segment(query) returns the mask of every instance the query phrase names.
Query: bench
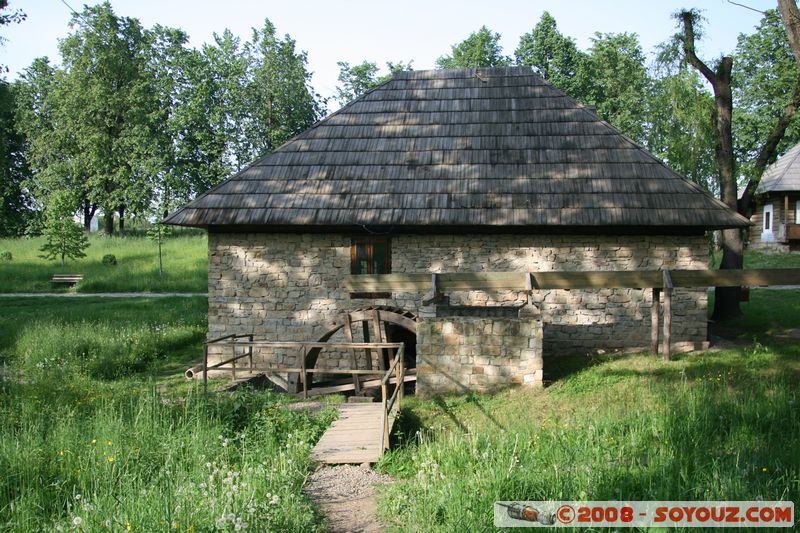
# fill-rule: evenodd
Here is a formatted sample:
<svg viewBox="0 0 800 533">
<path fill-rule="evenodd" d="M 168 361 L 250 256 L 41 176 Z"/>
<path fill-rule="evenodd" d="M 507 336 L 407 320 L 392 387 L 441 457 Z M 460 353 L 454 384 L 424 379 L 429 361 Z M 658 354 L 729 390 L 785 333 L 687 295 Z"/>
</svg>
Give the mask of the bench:
<svg viewBox="0 0 800 533">
<path fill-rule="evenodd" d="M 72 286 L 83 280 L 83 274 L 54 274 L 50 281 L 53 284 L 63 284 L 68 286 Z"/>
</svg>

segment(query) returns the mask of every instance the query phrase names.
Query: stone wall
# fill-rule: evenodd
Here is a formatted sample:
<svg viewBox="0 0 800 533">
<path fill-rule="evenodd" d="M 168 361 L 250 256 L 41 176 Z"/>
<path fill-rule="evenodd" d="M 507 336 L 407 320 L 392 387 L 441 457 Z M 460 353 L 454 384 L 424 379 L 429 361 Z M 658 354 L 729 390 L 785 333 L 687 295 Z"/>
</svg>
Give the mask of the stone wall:
<svg viewBox="0 0 800 533">
<path fill-rule="evenodd" d="M 543 376 L 542 339 L 541 322 L 536 320 L 489 318 L 443 317 L 419 319 L 417 329 L 417 380 L 418 394 L 423 395 L 434 393 L 460 393 L 468 391 L 487 392 L 516 384 L 528 386 L 541 386 Z"/>
<path fill-rule="evenodd" d="M 342 282 L 350 273 L 350 235 L 339 234 L 209 233 L 209 339 L 232 333 L 251 333 L 269 340 L 317 340 L 338 314 L 374 303 L 403 308 L 426 318 L 436 317 L 435 308 L 422 306 L 422 294 L 397 292 L 388 299 L 375 300 L 351 299 Z M 558 271 L 597 270 L 654 270 L 665 266 L 676 269 L 703 269 L 707 263 L 707 244 L 703 236 L 650 236 L 440 235 L 396 235 L 391 239 L 393 272 Z M 649 317 L 651 291 L 640 289 L 560 290 L 535 291 L 534 299 L 542 310 L 544 355 L 603 350 L 647 349 L 650 334 Z M 676 350 L 698 348 L 705 342 L 707 293 L 703 289 L 675 291 L 673 298 L 673 336 Z M 490 292 L 473 291 L 450 294 L 450 305 L 515 307 L 525 302 L 525 293 L 516 291 Z M 323 365 L 336 366 L 341 362 L 321 360 Z M 330 340 L 344 340 L 343 335 Z"/>
</svg>

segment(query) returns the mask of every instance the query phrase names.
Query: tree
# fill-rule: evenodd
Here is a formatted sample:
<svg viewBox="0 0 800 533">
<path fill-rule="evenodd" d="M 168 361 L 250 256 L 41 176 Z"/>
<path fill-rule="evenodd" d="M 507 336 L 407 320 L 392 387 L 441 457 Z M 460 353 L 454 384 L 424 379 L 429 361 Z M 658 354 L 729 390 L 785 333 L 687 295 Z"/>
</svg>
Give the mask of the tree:
<svg viewBox="0 0 800 533">
<path fill-rule="evenodd" d="M 630 33 L 608 34 L 596 33 L 592 40 L 592 45 L 587 56 L 580 62 L 574 86 L 579 100 L 596 108 L 598 114 L 636 142 L 644 143 L 645 129 L 646 104 L 650 88 L 650 80 L 645 64 L 645 57 L 637 36 Z"/>
<path fill-rule="evenodd" d="M 556 21 L 549 12 L 544 11 L 540 20 L 531 31 L 521 36 L 518 47 L 515 51 L 516 63 L 519 65 L 532 67 L 535 72 L 553 85 L 571 96 L 578 98 L 582 96 L 577 86 L 577 76 L 580 64 L 584 59 L 586 54 L 579 51 L 573 39 L 565 36 L 558 30 Z"/>
<path fill-rule="evenodd" d="M 33 214 L 30 198 L 24 185 L 29 173 L 24 156 L 25 143 L 24 136 L 20 134 L 16 127 L 15 106 L 15 87 L 0 79 L 0 237 L 16 237 L 22 235 L 27 226 L 29 217 Z"/>
<path fill-rule="evenodd" d="M 345 105 L 380 84 L 391 78 L 394 73 L 411 70 L 412 62 L 386 63 L 389 74 L 379 75 L 379 67 L 374 63 L 365 60 L 360 64 L 352 66 L 347 62 L 341 61 L 337 63 L 340 69 L 338 80 L 340 84 L 336 89 L 336 94 L 335 98 L 341 105 Z"/>
<path fill-rule="evenodd" d="M 248 143 L 245 164 L 270 152 L 309 127 L 323 116 L 323 108 L 310 85 L 311 75 L 307 68 L 307 53 L 296 49 L 296 42 L 287 34 L 282 39 L 277 36 L 275 26 L 266 18 L 261 30 L 253 29 L 252 40 L 246 46 L 248 62 L 248 75 L 244 90 L 245 111 L 249 118 L 244 123 L 244 131 Z"/>
<path fill-rule="evenodd" d="M 502 48 L 499 44 L 500 34 L 489 30 L 486 26 L 482 26 L 478 31 L 472 33 L 463 41 L 451 47 L 451 55 L 445 55 L 438 58 L 436 62 L 437 68 L 444 69 L 487 67 L 507 66 L 511 64 L 511 60 L 506 56 L 502 55 Z"/>
<path fill-rule="evenodd" d="M 8 10 L 8 0 L 0 0 L 0 26 L 19 23 L 25 20 L 27 16 L 23 11 L 18 9 L 11 11 Z M 0 36 L 0 46 L 4 45 L 8 40 L 4 37 Z M 8 68 L 4 65 L 0 65 L 0 72 L 8 72 Z"/>
<path fill-rule="evenodd" d="M 71 208 L 72 200 L 65 194 L 60 194 L 53 197 L 46 213 L 43 235 L 45 242 L 39 250 L 44 253 L 39 257 L 49 260 L 60 259 L 62 267 L 65 263 L 65 258 L 74 259 L 85 257 L 84 251 L 89 245 L 88 239 L 81 226 L 73 221 Z"/>
<path fill-rule="evenodd" d="M 158 101 L 147 71 L 146 33 L 137 20 L 116 16 L 107 2 L 84 10 L 74 16 L 70 26 L 75 30 L 59 43 L 63 67 L 53 68 L 46 59 L 37 59 L 23 77 L 19 111 L 21 127 L 29 142 L 28 160 L 33 171 L 30 189 L 36 193 L 36 199 L 46 204 L 54 192 L 68 190 L 76 203 L 74 209 L 82 209 L 86 226 L 97 209 L 102 209 L 106 219 L 105 232 L 109 236 L 114 230 L 114 212 L 140 212 L 149 207 L 160 162 L 153 141 L 153 133 L 158 120 Z"/>
<path fill-rule="evenodd" d="M 138 20 L 115 15 L 107 2 L 96 6 L 85 7 L 81 15 L 73 15 L 71 27 L 77 30 L 61 42 L 60 50 L 64 63 L 64 75 L 55 92 L 56 104 L 60 109 L 64 127 L 74 136 L 78 151 L 73 155 L 84 172 L 89 190 L 89 199 L 103 209 L 105 223 L 105 235 L 114 233 L 114 211 L 130 208 L 140 212 L 149 206 L 153 189 L 152 177 L 158 170 L 158 162 L 151 138 L 158 103 L 147 73 L 146 34 Z"/>
<path fill-rule="evenodd" d="M 651 84 L 650 97 L 646 100 L 648 125 L 645 143 L 649 151 L 667 163 L 670 167 L 714 194 L 719 193 L 715 176 L 716 168 L 714 162 L 714 130 L 708 118 L 713 111 L 714 101 L 705 89 L 697 73 L 684 67 L 673 72 L 654 79 Z"/>
<path fill-rule="evenodd" d="M 733 95 L 735 112 L 733 118 L 733 134 L 738 174 L 748 180 L 758 181 L 765 167 L 758 157 L 760 149 L 781 120 L 787 120 L 785 132 L 777 145 L 777 153 L 782 153 L 800 140 L 800 124 L 795 113 L 789 109 L 792 118 L 782 119 L 792 101 L 797 99 L 800 86 L 800 69 L 787 40 L 786 33 L 780 14 L 777 10 L 767 10 L 753 34 L 739 36 L 734 56 L 733 79 Z"/>
<path fill-rule="evenodd" d="M 162 247 L 163 243 L 171 232 L 169 227 L 159 222 L 147 231 L 148 237 L 158 245 L 159 271 L 160 276 L 163 276 L 164 270 L 163 270 Z"/>
<path fill-rule="evenodd" d="M 715 102 L 712 118 L 716 139 L 715 158 L 721 200 L 731 208 L 749 218 L 753 197 L 757 184 L 754 178 L 748 181 L 741 199 L 737 199 L 737 172 L 732 132 L 733 100 L 732 82 L 733 60 L 732 56 L 722 56 L 712 68 L 697 56 L 695 45 L 695 29 L 699 21 L 699 13 L 694 10 L 685 10 L 677 14 L 682 30 L 678 37 L 681 42 L 685 58 L 712 86 Z M 758 151 L 753 169 L 759 176 L 770 162 L 775 160 L 779 143 L 783 138 L 800 102 L 800 86 L 798 84 L 791 99 L 785 107 Z M 738 229 L 727 229 L 722 231 L 721 242 L 723 253 L 720 269 L 741 269 L 743 265 L 743 243 L 742 232 Z M 741 315 L 740 304 L 740 291 L 738 287 L 717 287 L 715 291 L 715 301 L 713 317 L 720 320 Z M 789 34 L 789 42 L 792 43 L 792 22 L 785 19 L 784 24 Z M 796 56 L 800 62 L 800 53 Z M 780 0 L 781 6 L 786 1 Z"/>
</svg>

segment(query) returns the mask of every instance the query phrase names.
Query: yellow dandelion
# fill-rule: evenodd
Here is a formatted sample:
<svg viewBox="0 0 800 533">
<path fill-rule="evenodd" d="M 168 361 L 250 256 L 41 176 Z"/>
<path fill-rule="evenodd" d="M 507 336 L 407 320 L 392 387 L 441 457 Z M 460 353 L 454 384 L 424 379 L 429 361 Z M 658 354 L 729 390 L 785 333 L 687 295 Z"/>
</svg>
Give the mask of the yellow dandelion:
<svg viewBox="0 0 800 533">
<path fill-rule="evenodd" d="M 768 472 L 768 468 L 767 467 L 763 467 L 762 470 L 762 472 Z"/>
<path fill-rule="evenodd" d="M 60 456 L 64 456 L 64 451 L 62 450 L 58 452 L 59 457 Z"/>
<path fill-rule="evenodd" d="M 113 442 L 110 440 L 109 440 L 106 442 L 107 446 L 112 446 Z"/>
<path fill-rule="evenodd" d="M 91 442 L 91 444 L 96 444 L 97 440 L 98 439 L 92 439 Z"/>
<path fill-rule="evenodd" d="M 193 533 L 194 529 L 193 524 L 192 526 L 191 524 L 187 526 L 186 530 L 191 533 L 192 531 Z"/>
<path fill-rule="evenodd" d="M 126 523 L 126 530 L 128 531 L 132 531 L 132 527 L 130 523 Z"/>
<path fill-rule="evenodd" d="M 115 459 L 114 456 L 107 456 L 107 460 L 109 463 L 113 463 Z"/>
</svg>

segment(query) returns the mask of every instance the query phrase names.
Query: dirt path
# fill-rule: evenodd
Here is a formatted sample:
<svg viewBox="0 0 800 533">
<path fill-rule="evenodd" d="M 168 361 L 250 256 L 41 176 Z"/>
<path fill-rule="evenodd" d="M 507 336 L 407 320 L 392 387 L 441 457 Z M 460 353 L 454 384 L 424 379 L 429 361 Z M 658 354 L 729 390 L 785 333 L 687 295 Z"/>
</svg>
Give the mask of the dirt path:
<svg viewBox="0 0 800 533">
<path fill-rule="evenodd" d="M 349 465 L 321 467 L 308 478 L 303 490 L 315 504 L 323 516 L 327 519 L 329 530 L 334 533 L 366 533 L 381 532 L 385 530 L 385 525 L 376 517 L 376 485 L 388 484 L 393 481 L 391 477 L 377 473 L 368 468 Z"/>
</svg>

